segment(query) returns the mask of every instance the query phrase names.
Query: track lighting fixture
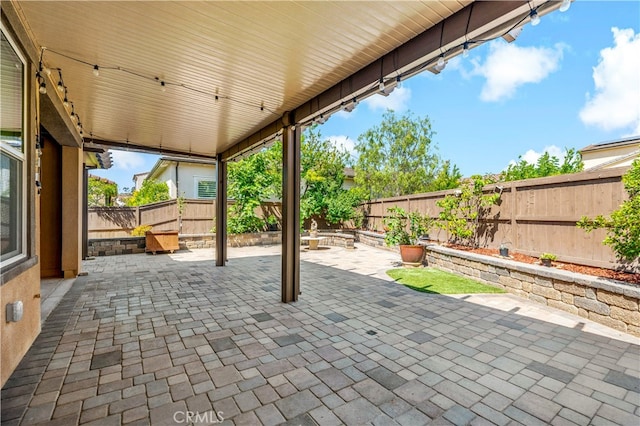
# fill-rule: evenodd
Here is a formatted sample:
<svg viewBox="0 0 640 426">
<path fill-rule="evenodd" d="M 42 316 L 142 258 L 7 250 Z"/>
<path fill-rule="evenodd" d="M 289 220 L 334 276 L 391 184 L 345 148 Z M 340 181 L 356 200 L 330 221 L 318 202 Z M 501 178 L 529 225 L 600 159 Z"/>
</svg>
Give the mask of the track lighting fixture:
<svg viewBox="0 0 640 426">
<path fill-rule="evenodd" d="M 540 22 L 540 18 L 536 10 L 534 9 L 535 10 L 531 10 L 530 15 L 529 13 L 531 25 L 533 26 L 537 26 Z"/>
<path fill-rule="evenodd" d="M 354 98 L 353 100 L 348 102 L 343 105 L 343 110 L 347 112 L 350 112 L 354 110 L 358 103 L 356 99 Z"/>
<path fill-rule="evenodd" d="M 57 84 L 57 90 L 62 93 L 64 90 L 65 89 L 62 77 L 62 74 L 60 69 L 58 69 L 59 76 L 59 80 Z"/>
<path fill-rule="evenodd" d="M 442 54 L 439 58 L 434 68 L 438 73 L 445 69 L 447 63 L 444 57 L 444 54 Z"/>
</svg>

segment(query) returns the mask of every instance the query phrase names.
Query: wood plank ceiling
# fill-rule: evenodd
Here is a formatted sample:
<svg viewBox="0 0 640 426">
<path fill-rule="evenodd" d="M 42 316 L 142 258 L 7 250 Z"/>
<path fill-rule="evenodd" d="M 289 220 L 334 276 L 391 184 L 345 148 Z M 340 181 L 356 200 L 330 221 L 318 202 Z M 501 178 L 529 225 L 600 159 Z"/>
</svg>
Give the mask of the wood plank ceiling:
<svg viewBox="0 0 640 426">
<path fill-rule="evenodd" d="M 56 68 L 60 68 L 71 101 L 83 124 L 85 137 L 91 134 L 98 139 L 210 156 L 223 151 L 317 95 L 461 9 L 471 0 L 450 1 L 328 2 L 323 1 L 263 2 L 166 1 L 148 2 L 119 2 L 13 1 L 37 50 L 46 46 L 43 63 L 53 70 L 47 87 L 52 91 L 58 80 Z M 99 77 L 94 77 L 92 63 L 100 66 Z M 163 92 L 160 81 L 167 82 Z M 118 67 L 139 75 L 123 72 Z"/>
</svg>

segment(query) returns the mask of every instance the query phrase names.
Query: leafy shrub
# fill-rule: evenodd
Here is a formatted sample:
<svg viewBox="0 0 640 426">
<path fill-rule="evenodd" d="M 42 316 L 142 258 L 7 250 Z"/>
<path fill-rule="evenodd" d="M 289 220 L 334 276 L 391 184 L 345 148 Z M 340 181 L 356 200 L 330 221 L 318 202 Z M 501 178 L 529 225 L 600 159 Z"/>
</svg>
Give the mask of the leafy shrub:
<svg viewBox="0 0 640 426">
<path fill-rule="evenodd" d="M 416 212 L 407 213 L 405 210 L 396 206 L 388 209 L 390 216 L 384 218 L 384 224 L 387 229 L 384 240 L 387 246 L 404 245 L 411 245 L 417 243 L 419 237 L 427 233 L 431 227 L 431 219 Z"/>
<path fill-rule="evenodd" d="M 438 218 L 438 226 L 447 232 L 451 242 L 467 245 L 475 248 L 479 246 L 479 228 L 480 220 L 487 216 L 492 206 L 499 202 L 500 194 L 496 193 L 484 194 L 483 190 L 484 186 L 494 182 L 489 176 L 472 175 L 469 180 L 452 194 L 448 195 L 435 203 L 442 208 Z"/>
<path fill-rule="evenodd" d="M 640 258 L 640 159 L 636 159 L 629 170 L 622 178 L 625 189 L 629 195 L 629 199 L 623 202 L 619 209 L 611 213 L 610 217 L 599 215 L 594 218 L 583 217 L 577 222 L 577 226 L 588 232 L 598 229 L 606 229 L 607 236 L 602 243 L 611 247 L 621 262 L 631 263 Z"/>
<path fill-rule="evenodd" d="M 145 236 L 146 232 L 151 230 L 153 226 L 149 225 L 139 225 L 131 231 L 131 235 L 134 236 Z"/>
</svg>

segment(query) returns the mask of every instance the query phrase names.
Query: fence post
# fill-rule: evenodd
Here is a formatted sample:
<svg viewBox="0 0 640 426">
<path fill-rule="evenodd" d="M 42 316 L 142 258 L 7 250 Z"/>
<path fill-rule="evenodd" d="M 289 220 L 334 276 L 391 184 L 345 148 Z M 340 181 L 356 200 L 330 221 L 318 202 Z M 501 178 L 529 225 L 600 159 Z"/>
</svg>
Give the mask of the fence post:
<svg viewBox="0 0 640 426">
<path fill-rule="evenodd" d="M 512 248 L 514 251 L 519 250 L 518 239 L 518 230 L 516 217 L 517 215 L 517 205 L 518 207 L 517 198 L 517 185 L 512 183 L 510 193 L 512 198 L 511 207 L 511 219 L 510 223 L 511 227 L 510 233 L 512 238 Z"/>
<path fill-rule="evenodd" d="M 141 219 L 140 206 L 136 206 L 136 227 L 141 225 Z"/>
</svg>

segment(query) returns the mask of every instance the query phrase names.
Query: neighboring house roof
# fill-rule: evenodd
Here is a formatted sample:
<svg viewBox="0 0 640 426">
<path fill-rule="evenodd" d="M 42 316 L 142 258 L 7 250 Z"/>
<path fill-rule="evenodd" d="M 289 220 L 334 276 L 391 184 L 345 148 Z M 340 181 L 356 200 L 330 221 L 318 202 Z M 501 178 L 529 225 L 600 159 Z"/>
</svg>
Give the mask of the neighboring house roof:
<svg viewBox="0 0 640 426">
<path fill-rule="evenodd" d="M 112 167 L 112 163 L 111 152 L 107 149 L 100 148 L 94 147 L 89 146 L 89 144 L 85 144 L 83 148 L 84 154 L 84 163 L 91 168 L 100 169 L 108 169 Z"/>
<path fill-rule="evenodd" d="M 349 167 L 345 167 L 343 173 L 344 171 L 345 178 L 349 178 L 353 179 L 355 176 L 355 172 L 353 168 Z"/>
<path fill-rule="evenodd" d="M 183 163 L 198 164 L 211 165 L 215 166 L 217 162 L 215 160 L 195 159 L 191 158 L 171 157 L 161 157 L 155 164 L 151 170 L 146 178 L 147 179 L 153 179 L 157 177 L 165 168 L 172 164 L 177 163 Z"/>
<path fill-rule="evenodd" d="M 640 135 L 634 137 L 594 144 L 589 145 L 583 148 L 579 151 L 581 154 L 588 153 L 596 151 L 606 150 L 623 147 L 636 145 L 640 146 Z"/>
<path fill-rule="evenodd" d="M 95 179 L 107 184 L 115 184 L 117 183 L 106 178 L 89 174 L 88 177 L 91 178 Z"/>
<path fill-rule="evenodd" d="M 628 138 L 595 144 L 590 145 L 580 150 L 585 168 L 585 170 L 596 170 L 608 168 L 625 166 L 631 164 L 634 158 L 640 156 L 640 135 Z"/>
</svg>

